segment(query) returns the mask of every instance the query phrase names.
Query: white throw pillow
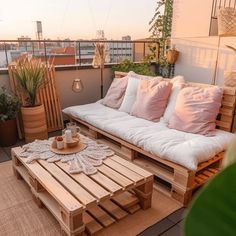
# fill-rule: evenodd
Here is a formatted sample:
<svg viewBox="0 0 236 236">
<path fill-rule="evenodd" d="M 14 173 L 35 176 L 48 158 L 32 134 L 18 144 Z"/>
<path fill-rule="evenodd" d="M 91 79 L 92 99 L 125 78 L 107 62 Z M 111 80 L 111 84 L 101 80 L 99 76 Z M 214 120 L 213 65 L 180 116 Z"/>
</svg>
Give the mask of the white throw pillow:
<svg viewBox="0 0 236 236">
<path fill-rule="evenodd" d="M 132 76 L 131 77 L 143 80 L 154 79 L 154 78 L 157 79 L 163 79 L 163 77 L 161 76 L 153 76 L 141 75 L 136 73 L 132 71 L 131 70 L 128 74 L 128 76 Z"/>
<path fill-rule="evenodd" d="M 121 111 L 125 112 L 130 113 L 131 110 L 134 103 L 136 99 L 138 86 L 140 80 L 136 78 L 130 77 L 129 76 L 128 83 L 123 100 L 121 105 L 119 109 Z"/>
<path fill-rule="evenodd" d="M 169 123 L 169 121 L 172 115 L 175 108 L 177 97 L 180 91 L 184 86 L 185 85 L 185 81 L 183 76 L 175 76 L 170 82 L 173 84 L 172 89 L 167 106 L 165 110 L 165 112 L 161 120 L 162 120 L 167 123 Z"/>
</svg>

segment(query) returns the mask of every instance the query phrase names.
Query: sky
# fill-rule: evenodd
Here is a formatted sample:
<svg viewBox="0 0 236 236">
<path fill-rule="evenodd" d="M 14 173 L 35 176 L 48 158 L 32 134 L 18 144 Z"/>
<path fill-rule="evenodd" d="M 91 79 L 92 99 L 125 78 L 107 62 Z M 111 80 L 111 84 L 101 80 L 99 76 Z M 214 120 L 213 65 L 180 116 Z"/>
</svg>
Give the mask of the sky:
<svg viewBox="0 0 236 236">
<path fill-rule="evenodd" d="M 30 38 L 35 39 L 36 31 L 35 21 L 42 21 L 43 33 L 43 38 L 58 39 L 56 38 L 63 39 L 67 38 L 74 39 L 91 39 L 96 37 L 96 30 L 104 29 L 106 39 L 121 39 L 122 36 L 129 35 L 134 39 L 140 39 L 150 36 L 149 30 L 149 22 L 154 14 L 156 5 L 156 0 L 0 0 L 0 39 L 16 39 L 22 35 L 32 37 Z"/>
</svg>

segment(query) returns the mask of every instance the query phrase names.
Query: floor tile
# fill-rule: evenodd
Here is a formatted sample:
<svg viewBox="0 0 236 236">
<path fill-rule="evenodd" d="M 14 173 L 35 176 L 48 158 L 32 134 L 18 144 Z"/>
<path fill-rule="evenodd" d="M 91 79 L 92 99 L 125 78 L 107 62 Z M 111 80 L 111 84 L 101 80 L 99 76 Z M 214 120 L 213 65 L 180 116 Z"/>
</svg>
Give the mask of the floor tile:
<svg viewBox="0 0 236 236">
<path fill-rule="evenodd" d="M 167 230 L 174 225 L 174 223 L 166 218 L 161 221 L 153 225 L 138 235 L 141 236 L 150 236 L 159 235 Z"/>
<path fill-rule="evenodd" d="M 9 161 L 11 159 L 9 157 L 6 153 L 3 148 L 0 148 L 0 163 L 5 161 Z"/>
<path fill-rule="evenodd" d="M 184 217 L 185 213 L 185 208 L 182 208 L 173 213 L 169 216 L 168 215 L 168 219 L 175 223 L 177 223 L 181 221 Z"/>
<path fill-rule="evenodd" d="M 159 235 L 163 236 L 183 236 L 183 230 L 178 224 L 174 226 L 162 234 Z"/>
</svg>

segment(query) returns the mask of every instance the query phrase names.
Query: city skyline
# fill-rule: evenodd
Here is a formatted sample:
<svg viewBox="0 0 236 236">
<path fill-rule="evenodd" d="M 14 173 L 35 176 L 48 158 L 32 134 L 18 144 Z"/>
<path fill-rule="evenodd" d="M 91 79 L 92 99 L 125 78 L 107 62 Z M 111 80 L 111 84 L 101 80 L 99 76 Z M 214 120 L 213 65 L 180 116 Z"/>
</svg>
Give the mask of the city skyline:
<svg viewBox="0 0 236 236">
<path fill-rule="evenodd" d="M 68 38 L 73 39 L 91 39 L 96 37 L 96 31 L 102 29 L 105 33 L 106 39 L 121 39 L 121 37 L 128 34 L 134 39 L 138 39 L 148 37 L 150 36 L 148 23 L 151 19 L 155 11 L 156 3 L 154 0 L 141 0 L 137 1 L 133 0 L 128 1 L 122 0 L 117 1 L 113 0 L 102 0 L 98 1 L 94 0 L 50 0 L 50 2 L 45 0 L 38 1 L 34 0 L 26 0 L 22 1 L 12 0 L 1 3 L 0 14 L 0 39 L 16 39 L 22 35 L 31 37 L 34 40 L 36 36 L 36 27 L 35 21 L 42 21 L 43 31 L 43 38 L 58 39 Z"/>
</svg>

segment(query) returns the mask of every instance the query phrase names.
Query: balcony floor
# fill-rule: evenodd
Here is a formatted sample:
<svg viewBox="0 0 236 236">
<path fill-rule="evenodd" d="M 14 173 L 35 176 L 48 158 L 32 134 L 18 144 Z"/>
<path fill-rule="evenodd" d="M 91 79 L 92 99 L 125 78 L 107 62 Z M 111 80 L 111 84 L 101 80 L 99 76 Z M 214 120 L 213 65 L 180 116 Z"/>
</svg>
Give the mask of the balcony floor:
<svg viewBox="0 0 236 236">
<path fill-rule="evenodd" d="M 161 235 L 164 236 L 181 236 L 184 234 L 182 233 L 183 227 L 183 218 L 184 208 L 181 208 L 164 219 L 157 223 L 151 226 L 147 229 L 138 235 L 141 236 L 157 236 Z M 8 147 L 0 147 L 0 163 L 3 162 L 11 160 L 11 148 L 13 147 L 20 146 L 24 144 L 24 141 L 19 140 L 14 146 Z M 53 132 L 49 134 L 50 137 L 55 136 L 59 134 L 58 132 Z"/>
</svg>

